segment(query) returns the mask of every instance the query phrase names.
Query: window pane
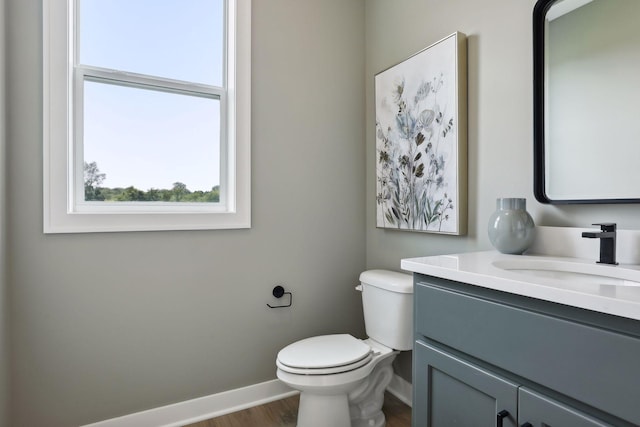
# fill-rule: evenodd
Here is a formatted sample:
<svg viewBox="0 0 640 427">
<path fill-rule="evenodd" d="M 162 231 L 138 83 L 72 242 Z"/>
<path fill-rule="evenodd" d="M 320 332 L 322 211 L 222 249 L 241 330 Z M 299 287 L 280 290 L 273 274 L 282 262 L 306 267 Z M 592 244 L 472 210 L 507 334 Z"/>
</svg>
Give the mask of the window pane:
<svg viewBox="0 0 640 427">
<path fill-rule="evenodd" d="M 85 172 L 85 200 L 128 201 L 218 202 L 220 178 L 220 103 L 218 99 L 207 98 L 90 81 L 84 81 L 84 130 L 83 141 Z"/>
<path fill-rule="evenodd" d="M 79 60 L 81 64 L 218 86 L 223 85 L 224 0 L 79 0 L 80 38 Z"/>
</svg>

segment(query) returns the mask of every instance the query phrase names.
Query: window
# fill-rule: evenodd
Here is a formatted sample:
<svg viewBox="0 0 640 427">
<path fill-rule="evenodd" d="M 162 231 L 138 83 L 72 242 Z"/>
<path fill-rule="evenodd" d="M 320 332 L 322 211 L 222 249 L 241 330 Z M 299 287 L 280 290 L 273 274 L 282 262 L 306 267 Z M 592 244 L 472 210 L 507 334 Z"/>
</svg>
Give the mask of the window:
<svg viewBox="0 0 640 427">
<path fill-rule="evenodd" d="M 48 233 L 234 228 L 248 228 L 250 221 L 250 0 L 44 0 L 44 84 L 44 232 Z"/>
</svg>

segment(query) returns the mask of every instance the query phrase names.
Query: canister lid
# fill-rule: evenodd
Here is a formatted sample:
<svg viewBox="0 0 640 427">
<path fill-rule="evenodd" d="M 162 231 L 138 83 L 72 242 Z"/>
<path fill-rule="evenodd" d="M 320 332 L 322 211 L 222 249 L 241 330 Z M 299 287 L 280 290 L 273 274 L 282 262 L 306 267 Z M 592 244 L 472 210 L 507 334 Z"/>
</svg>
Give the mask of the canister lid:
<svg viewBox="0 0 640 427">
<path fill-rule="evenodd" d="M 413 293 L 413 279 L 412 275 L 386 270 L 369 270 L 361 273 L 360 278 L 361 283 L 394 292 L 401 293 Z"/>
</svg>

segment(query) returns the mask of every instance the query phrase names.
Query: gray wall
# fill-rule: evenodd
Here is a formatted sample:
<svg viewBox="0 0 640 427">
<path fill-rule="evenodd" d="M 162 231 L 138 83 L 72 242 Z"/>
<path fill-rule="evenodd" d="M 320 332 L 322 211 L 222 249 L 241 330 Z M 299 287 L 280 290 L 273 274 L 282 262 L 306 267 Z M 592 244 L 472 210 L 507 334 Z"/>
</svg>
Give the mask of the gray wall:
<svg viewBox="0 0 640 427">
<path fill-rule="evenodd" d="M 253 1 L 253 102 L 252 177 L 253 227 L 249 230 L 61 235 L 42 235 L 41 10 L 40 0 L 7 0 L 8 36 L 8 216 L 12 330 L 12 426 L 70 426 L 92 422 L 261 382 L 275 378 L 275 355 L 286 343 L 314 334 L 343 332 L 364 335 L 359 294 L 353 289 L 365 264 L 364 186 L 364 2 L 360 0 Z M 275 283 L 281 283 L 295 295 L 292 309 L 282 310 L 267 309 Z"/>
<path fill-rule="evenodd" d="M 486 226 L 489 216 L 495 209 L 495 197 L 526 196 L 532 205 L 532 127 L 531 14 L 534 1 L 490 0 L 480 2 L 468 0 L 452 0 L 444 2 L 435 0 L 399 0 L 391 2 L 383 0 L 368 0 L 366 14 L 366 163 L 367 265 L 399 269 L 400 258 L 489 248 Z M 469 208 L 468 235 L 463 237 L 375 229 L 375 122 L 373 80 L 375 74 L 403 60 L 414 53 L 450 34 L 457 30 L 468 36 L 468 156 Z"/>
<path fill-rule="evenodd" d="M 365 74 L 366 96 L 366 229 L 367 267 L 399 269 L 401 258 L 491 249 L 486 230 L 489 217 L 494 210 L 496 197 L 526 197 L 529 211 L 538 225 L 586 227 L 596 221 L 616 221 L 622 229 L 640 229 L 640 205 L 550 206 L 538 204 L 533 197 L 532 72 L 532 11 L 536 0 L 447 0 L 366 0 L 366 70 Z M 375 123 L 373 81 L 376 74 L 457 30 L 468 35 L 468 96 L 469 212 L 468 235 L 464 237 L 446 236 L 375 229 Z M 396 368 L 404 378 L 410 378 L 410 358 L 404 354 Z"/>
<path fill-rule="evenodd" d="M 8 318 L 6 262 L 6 222 L 5 205 L 6 187 L 5 170 L 6 166 L 5 153 L 5 131 L 6 125 L 5 116 L 6 112 L 5 103 L 5 34 L 3 29 L 0 33 L 0 427 L 8 426 L 9 374 L 9 364 L 8 333 L 9 329 Z M 0 25 L 5 29 L 5 0 L 0 0 Z"/>
<path fill-rule="evenodd" d="M 288 342 L 311 334 L 347 331 L 362 336 L 361 305 L 353 288 L 359 272 L 365 267 L 399 269 L 400 258 L 490 248 L 485 228 L 497 196 L 527 197 L 530 211 L 539 225 L 586 226 L 596 221 L 615 221 L 627 229 L 640 228 L 639 206 L 541 206 L 532 197 L 531 11 L 535 0 L 420 0 L 306 0 L 253 1 L 253 229 L 234 231 L 134 233 L 43 236 L 42 227 L 40 0 L 7 0 L 7 81 L 8 254 L 11 318 L 12 426 L 60 426 L 77 425 L 239 387 L 274 378 L 274 356 Z M 469 235 L 461 237 L 379 230 L 375 228 L 375 148 L 372 76 L 456 30 L 468 34 L 469 130 Z M 281 282 L 296 295 L 293 309 L 278 311 L 265 308 L 274 283 Z M 396 368 L 408 379 L 409 359 L 404 355 Z"/>
</svg>

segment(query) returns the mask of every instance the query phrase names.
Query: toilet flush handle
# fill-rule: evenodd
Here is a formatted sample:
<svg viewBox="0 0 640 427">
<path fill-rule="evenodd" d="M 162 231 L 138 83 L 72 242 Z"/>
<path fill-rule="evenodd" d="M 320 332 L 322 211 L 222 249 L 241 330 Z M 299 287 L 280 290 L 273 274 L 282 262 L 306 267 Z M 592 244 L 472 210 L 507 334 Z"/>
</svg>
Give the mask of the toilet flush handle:
<svg viewBox="0 0 640 427">
<path fill-rule="evenodd" d="M 356 290 L 362 292 L 363 288 L 362 284 L 360 284 L 356 286 L 355 289 Z"/>
</svg>

